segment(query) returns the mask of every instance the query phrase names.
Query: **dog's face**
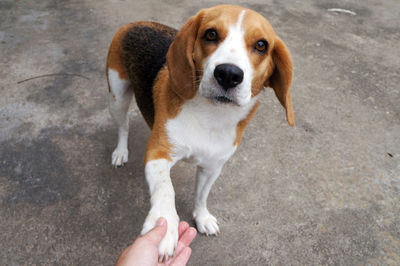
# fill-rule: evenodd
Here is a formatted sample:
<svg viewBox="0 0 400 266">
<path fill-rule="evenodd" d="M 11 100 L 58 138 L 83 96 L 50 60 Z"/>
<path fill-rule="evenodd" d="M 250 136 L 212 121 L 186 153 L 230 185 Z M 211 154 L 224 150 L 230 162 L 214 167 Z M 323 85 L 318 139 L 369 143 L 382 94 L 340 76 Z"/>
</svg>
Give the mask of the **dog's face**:
<svg viewBox="0 0 400 266">
<path fill-rule="evenodd" d="M 271 26 L 264 17 L 254 11 L 237 6 L 223 5 L 203 10 L 189 20 L 178 33 L 167 54 L 167 61 L 171 79 L 177 92 L 181 97 L 189 99 L 198 93 L 216 104 L 232 104 L 238 106 L 244 106 L 266 86 L 272 87 L 281 103 L 285 108 L 289 124 L 294 125 L 294 117 L 291 104 L 290 89 L 292 74 L 292 63 L 288 49 L 275 33 Z"/>
<path fill-rule="evenodd" d="M 199 93 L 204 96 L 222 103 L 232 103 L 238 105 L 245 105 L 250 101 L 251 97 L 256 95 L 260 90 L 268 72 L 268 63 L 271 59 L 268 50 L 269 43 L 273 42 L 274 36 L 272 28 L 264 18 L 257 13 L 250 10 L 235 9 L 231 10 L 215 9 L 208 12 L 203 18 L 199 28 L 194 48 L 193 58 L 194 58 L 196 70 L 200 75 Z"/>
</svg>

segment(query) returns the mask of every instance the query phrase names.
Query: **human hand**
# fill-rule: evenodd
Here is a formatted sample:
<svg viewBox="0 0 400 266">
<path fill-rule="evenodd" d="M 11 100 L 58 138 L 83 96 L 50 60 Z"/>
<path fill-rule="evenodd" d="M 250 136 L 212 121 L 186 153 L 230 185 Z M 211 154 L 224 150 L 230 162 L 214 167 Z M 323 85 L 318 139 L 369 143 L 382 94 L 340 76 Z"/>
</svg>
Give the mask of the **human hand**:
<svg viewBox="0 0 400 266">
<path fill-rule="evenodd" d="M 156 227 L 144 235 L 139 237 L 128 247 L 123 251 L 116 262 L 116 266 L 125 266 L 148 265 L 165 265 L 178 266 L 185 265 L 189 259 L 191 252 L 190 244 L 196 236 L 197 232 L 195 228 L 189 226 L 187 222 L 180 222 L 178 229 L 179 239 L 174 256 L 169 258 L 167 261 L 159 262 L 158 257 L 158 245 L 165 235 L 167 231 L 167 220 L 163 218 L 159 218 L 156 223 Z"/>
</svg>

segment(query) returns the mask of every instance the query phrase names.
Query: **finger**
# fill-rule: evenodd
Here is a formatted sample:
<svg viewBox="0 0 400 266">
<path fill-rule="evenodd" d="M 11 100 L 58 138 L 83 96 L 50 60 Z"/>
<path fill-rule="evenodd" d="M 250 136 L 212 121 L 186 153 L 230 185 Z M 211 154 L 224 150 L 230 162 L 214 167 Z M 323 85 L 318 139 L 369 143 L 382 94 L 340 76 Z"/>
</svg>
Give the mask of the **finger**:
<svg viewBox="0 0 400 266">
<path fill-rule="evenodd" d="M 185 246 L 189 246 L 190 244 L 193 240 L 197 234 L 197 230 L 193 227 L 190 227 L 184 232 L 179 240 L 179 242 L 183 243 Z"/>
<path fill-rule="evenodd" d="M 181 238 L 182 234 L 186 231 L 189 226 L 189 224 L 187 222 L 183 221 L 179 223 L 178 230 L 179 238 Z"/>
<path fill-rule="evenodd" d="M 179 240 L 176 249 L 176 254 L 179 254 L 185 247 L 189 246 L 195 237 L 197 233 L 196 229 L 192 227 L 189 227 Z"/>
<path fill-rule="evenodd" d="M 157 221 L 155 227 L 143 236 L 143 238 L 148 240 L 152 242 L 153 244 L 158 245 L 165 235 L 167 230 L 167 220 L 164 218 L 160 217 Z"/>
<path fill-rule="evenodd" d="M 175 266 L 185 266 L 189 259 L 192 251 L 190 247 L 185 247 L 176 257 L 170 265 Z"/>
</svg>

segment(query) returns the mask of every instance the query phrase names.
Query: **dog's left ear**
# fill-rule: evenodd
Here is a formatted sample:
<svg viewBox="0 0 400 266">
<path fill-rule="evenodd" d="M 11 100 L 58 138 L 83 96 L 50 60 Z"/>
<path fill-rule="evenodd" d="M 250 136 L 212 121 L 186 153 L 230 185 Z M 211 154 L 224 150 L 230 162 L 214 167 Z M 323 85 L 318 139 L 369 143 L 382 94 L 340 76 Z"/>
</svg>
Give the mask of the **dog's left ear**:
<svg viewBox="0 0 400 266">
<path fill-rule="evenodd" d="M 196 74 L 193 56 L 193 52 L 195 41 L 197 37 L 197 34 L 204 12 L 200 11 L 197 15 L 190 18 L 177 34 L 174 40 L 170 46 L 166 56 L 170 79 L 172 83 L 172 88 L 178 95 L 184 99 L 189 99 L 193 98 L 196 92 L 196 84 L 195 86 Z"/>
<path fill-rule="evenodd" d="M 292 80 L 293 69 L 292 60 L 288 49 L 282 40 L 278 37 L 276 37 L 272 53 L 272 58 L 274 69 L 271 75 L 264 84 L 264 86 L 273 88 L 274 91 L 281 104 L 286 110 L 286 114 L 287 120 L 290 126 L 294 126 L 295 122 L 295 118 L 292 105 L 291 93 L 290 88 Z"/>
</svg>

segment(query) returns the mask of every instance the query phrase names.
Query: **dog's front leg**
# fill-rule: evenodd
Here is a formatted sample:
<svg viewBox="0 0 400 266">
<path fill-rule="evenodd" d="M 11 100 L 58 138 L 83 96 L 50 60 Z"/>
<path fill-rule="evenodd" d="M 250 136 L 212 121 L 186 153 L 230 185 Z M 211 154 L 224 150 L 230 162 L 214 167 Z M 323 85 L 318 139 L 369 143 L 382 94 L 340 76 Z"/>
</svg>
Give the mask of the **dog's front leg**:
<svg viewBox="0 0 400 266">
<path fill-rule="evenodd" d="M 172 166 L 171 162 L 165 159 L 159 159 L 148 161 L 145 166 L 145 174 L 150 190 L 151 204 L 151 208 L 143 226 L 142 235 L 146 233 L 154 227 L 158 218 L 163 217 L 167 220 L 168 226 L 166 235 L 160 243 L 158 248 L 160 257 L 163 260 L 168 260 L 168 257 L 173 255 L 178 239 L 178 229 L 179 219 L 175 207 L 175 194 L 170 177 L 170 169 Z"/>
<path fill-rule="evenodd" d="M 215 163 L 205 166 L 198 166 L 196 176 L 197 184 L 196 184 L 195 207 L 193 212 L 193 216 L 195 220 L 198 231 L 207 235 L 216 235 L 219 233 L 219 229 L 217 219 L 208 211 L 207 206 L 207 201 L 208 195 L 213 184 L 220 174 L 224 162 L 219 163 Z"/>
</svg>

